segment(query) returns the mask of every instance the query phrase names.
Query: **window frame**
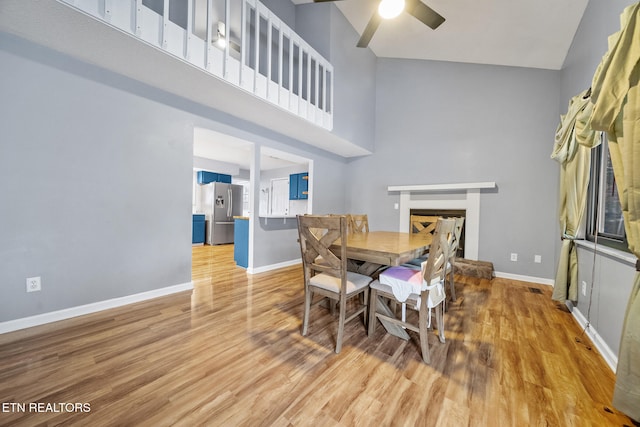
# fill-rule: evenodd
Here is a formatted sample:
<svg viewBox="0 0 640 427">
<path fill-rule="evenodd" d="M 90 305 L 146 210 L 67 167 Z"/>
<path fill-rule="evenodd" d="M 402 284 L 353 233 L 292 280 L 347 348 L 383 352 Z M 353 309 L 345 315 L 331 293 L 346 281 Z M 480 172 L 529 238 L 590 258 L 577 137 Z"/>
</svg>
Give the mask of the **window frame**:
<svg viewBox="0 0 640 427">
<path fill-rule="evenodd" d="M 626 252 L 630 252 L 624 227 L 622 235 L 603 232 L 604 224 L 605 206 L 601 202 L 605 197 L 606 185 L 606 174 L 607 162 L 610 158 L 608 140 L 605 133 L 603 131 L 601 142 L 598 146 L 593 148 L 592 152 L 590 168 L 590 179 L 588 188 L 585 236 L 587 240 Z M 616 187 L 616 193 L 619 193 Z"/>
</svg>

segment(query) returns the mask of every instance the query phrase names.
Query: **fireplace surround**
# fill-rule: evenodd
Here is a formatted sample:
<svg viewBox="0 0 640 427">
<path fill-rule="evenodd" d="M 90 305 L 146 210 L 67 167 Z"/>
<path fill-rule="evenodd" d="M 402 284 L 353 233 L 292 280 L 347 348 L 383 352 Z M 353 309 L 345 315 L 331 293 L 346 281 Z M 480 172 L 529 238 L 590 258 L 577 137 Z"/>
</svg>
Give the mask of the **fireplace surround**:
<svg viewBox="0 0 640 427">
<path fill-rule="evenodd" d="M 491 189 L 496 187 L 496 182 L 477 182 L 472 183 L 437 184 L 421 185 L 388 186 L 388 193 L 400 192 L 399 215 L 399 231 L 406 232 L 410 229 L 410 214 L 412 209 L 431 210 L 435 211 L 454 210 L 465 210 L 465 259 L 478 260 L 480 217 L 480 195 L 482 189 Z"/>
</svg>

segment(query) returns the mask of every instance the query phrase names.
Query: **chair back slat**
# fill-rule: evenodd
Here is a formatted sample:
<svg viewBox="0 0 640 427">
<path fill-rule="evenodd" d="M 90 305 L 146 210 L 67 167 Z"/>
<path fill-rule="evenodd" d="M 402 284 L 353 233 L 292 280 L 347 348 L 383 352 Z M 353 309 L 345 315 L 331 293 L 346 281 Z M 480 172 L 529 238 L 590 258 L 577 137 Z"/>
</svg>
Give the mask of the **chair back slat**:
<svg viewBox="0 0 640 427">
<path fill-rule="evenodd" d="M 436 216 L 410 215 L 410 219 L 411 229 L 411 233 L 418 234 L 433 234 L 436 227 L 437 222 L 440 217 Z"/>
<path fill-rule="evenodd" d="M 439 218 L 436 222 L 433 235 L 433 239 L 429 249 L 429 255 L 423 269 L 423 277 L 426 283 L 430 284 L 436 279 L 443 281 L 446 273 L 446 267 L 449 256 L 451 243 L 454 239 L 454 230 L 456 222 L 455 218 Z"/>
<path fill-rule="evenodd" d="M 348 222 L 349 233 L 360 233 L 369 232 L 368 214 L 347 214 Z"/>
<path fill-rule="evenodd" d="M 453 238 L 450 244 L 449 258 L 455 258 L 458 250 L 463 227 L 465 219 L 464 217 L 456 217 L 455 220 L 454 230 L 453 234 Z"/>
</svg>

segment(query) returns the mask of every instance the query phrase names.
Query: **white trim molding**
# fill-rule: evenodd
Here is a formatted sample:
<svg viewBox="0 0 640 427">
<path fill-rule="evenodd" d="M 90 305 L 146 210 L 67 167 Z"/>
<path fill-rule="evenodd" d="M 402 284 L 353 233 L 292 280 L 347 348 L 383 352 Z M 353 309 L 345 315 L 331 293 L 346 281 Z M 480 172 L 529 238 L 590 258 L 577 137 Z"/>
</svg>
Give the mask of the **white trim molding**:
<svg viewBox="0 0 640 427">
<path fill-rule="evenodd" d="M 444 210 L 449 209 L 466 211 L 465 220 L 465 259 L 478 260 L 480 216 L 480 194 L 482 189 L 489 189 L 497 187 L 495 182 L 477 182 L 471 183 L 436 184 L 421 185 L 389 186 L 387 192 L 400 192 L 399 216 L 400 214 L 399 231 L 406 232 L 410 229 L 410 209 Z"/>
<path fill-rule="evenodd" d="M 477 183 L 465 183 L 443 184 L 412 185 L 400 186 L 389 186 L 388 191 L 392 192 L 396 191 L 405 192 L 425 192 L 448 191 L 471 190 L 487 189 L 496 187 L 496 182 L 479 182 Z"/>
<path fill-rule="evenodd" d="M 553 287 L 555 283 L 555 279 L 550 279 L 531 276 L 522 275 L 496 271 L 494 273 L 494 277 L 499 278 L 504 278 L 514 280 L 527 282 L 531 283 L 548 285 Z"/>
<path fill-rule="evenodd" d="M 577 307 L 571 305 L 569 308 L 575 320 L 585 332 L 588 337 L 589 337 L 608 365 L 614 374 L 617 370 L 618 358 L 612 349 L 608 345 L 595 329 L 592 324 L 588 322 L 584 315 L 581 313 Z"/>
<path fill-rule="evenodd" d="M 297 265 L 302 263 L 301 259 L 296 259 L 274 264 L 268 265 L 255 268 L 247 268 L 247 274 L 252 275 L 266 272 L 292 266 Z"/>
<path fill-rule="evenodd" d="M 6 333 L 67 319 L 127 305 L 185 291 L 193 290 L 193 282 L 185 283 L 140 293 L 111 299 L 41 314 L 0 323 L 0 334 Z"/>
</svg>

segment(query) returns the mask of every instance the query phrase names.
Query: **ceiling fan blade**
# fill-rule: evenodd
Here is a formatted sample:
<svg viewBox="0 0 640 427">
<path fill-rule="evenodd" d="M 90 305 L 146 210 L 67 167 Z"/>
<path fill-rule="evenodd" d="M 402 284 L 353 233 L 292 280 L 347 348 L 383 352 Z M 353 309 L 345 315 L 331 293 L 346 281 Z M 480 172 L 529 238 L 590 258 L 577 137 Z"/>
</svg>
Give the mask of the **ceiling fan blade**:
<svg viewBox="0 0 640 427">
<path fill-rule="evenodd" d="M 406 0 L 406 12 L 410 14 L 426 25 L 435 30 L 439 26 L 445 21 L 445 18 L 419 0 Z"/>
<path fill-rule="evenodd" d="M 314 0 L 315 3 L 326 2 L 341 1 L 339 0 Z"/>
<path fill-rule="evenodd" d="M 382 18 L 380 16 L 376 10 L 369 21 L 362 34 L 357 44 L 357 47 L 365 48 L 367 47 L 375 32 L 380 24 Z"/>
</svg>

